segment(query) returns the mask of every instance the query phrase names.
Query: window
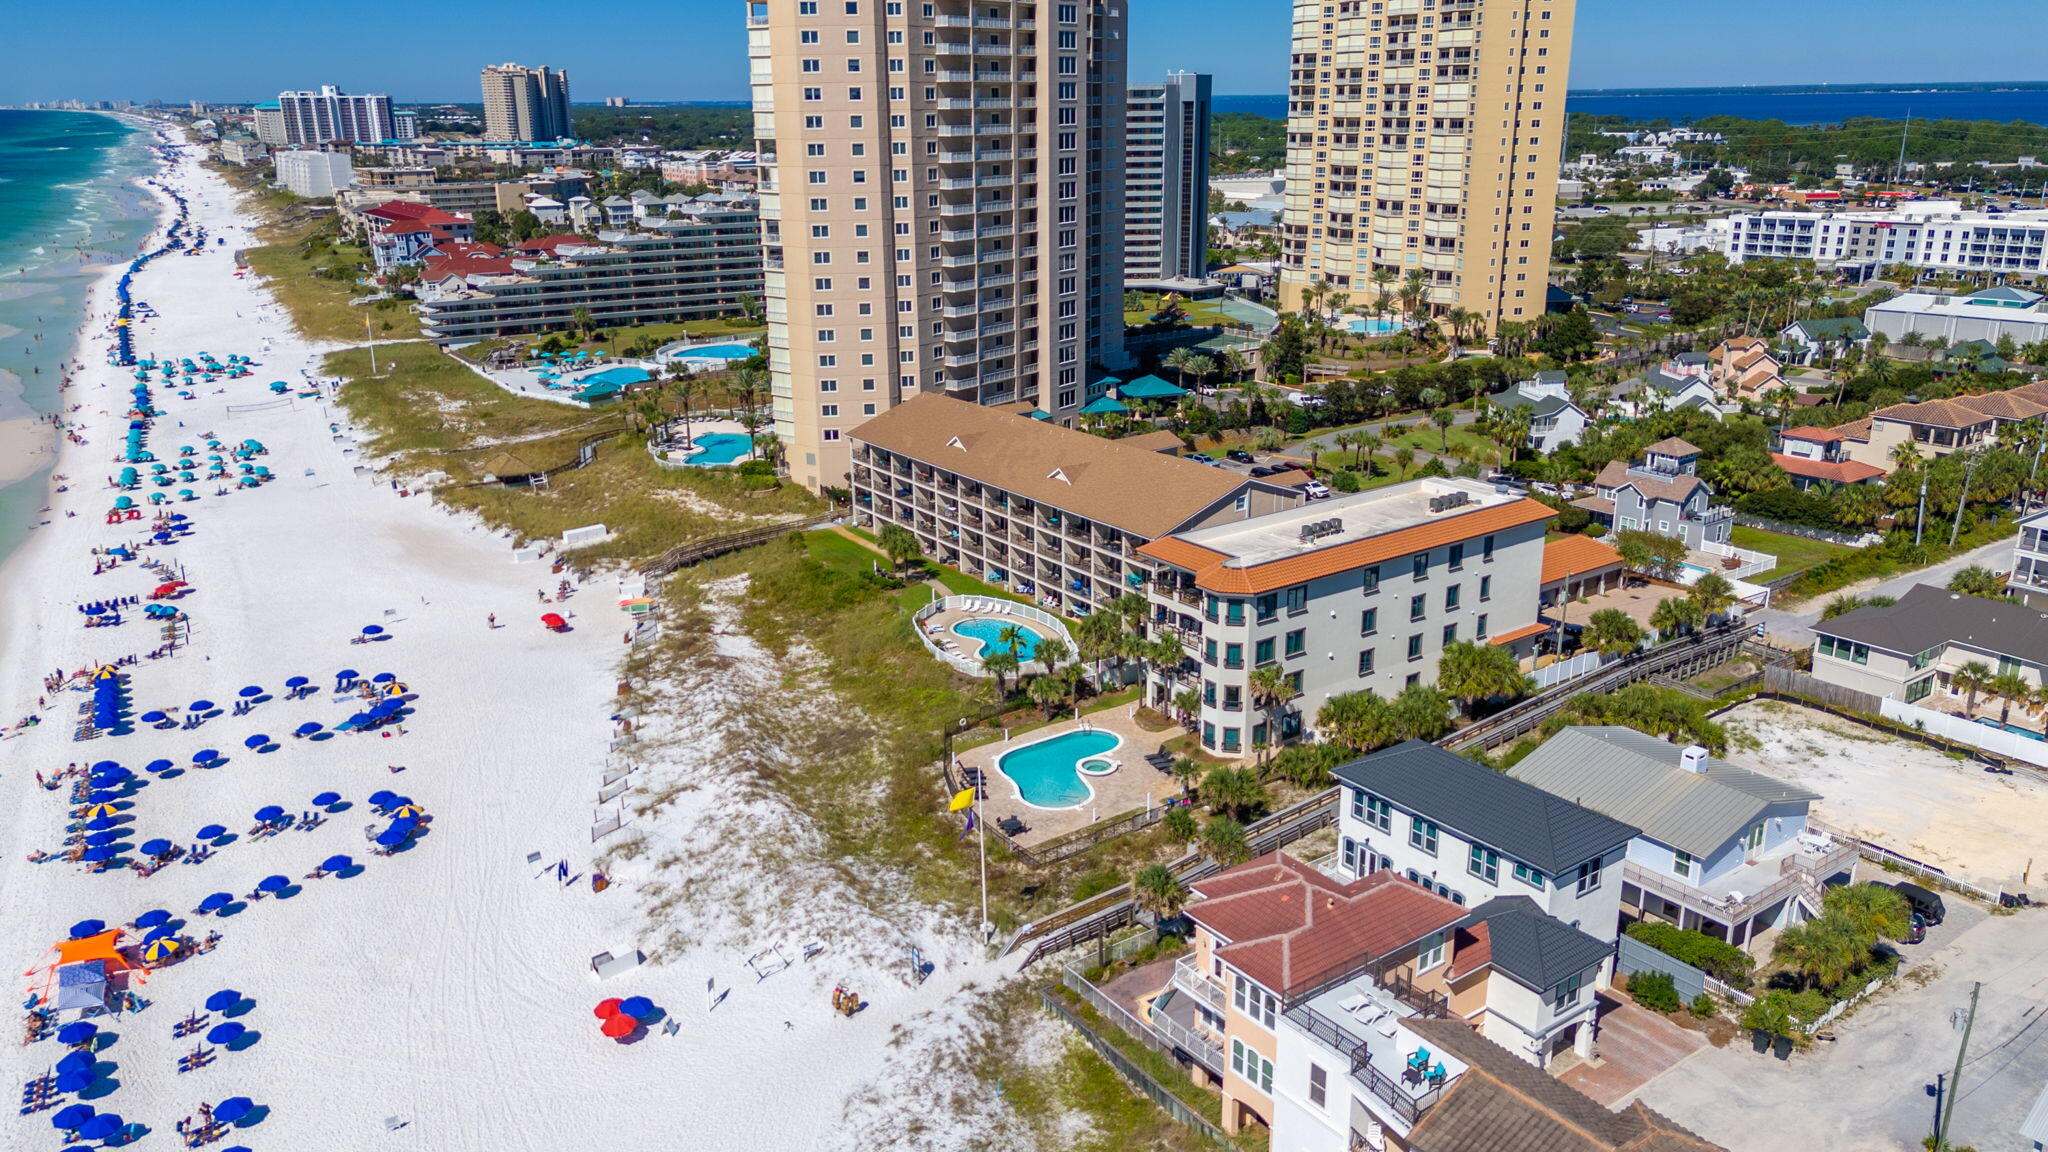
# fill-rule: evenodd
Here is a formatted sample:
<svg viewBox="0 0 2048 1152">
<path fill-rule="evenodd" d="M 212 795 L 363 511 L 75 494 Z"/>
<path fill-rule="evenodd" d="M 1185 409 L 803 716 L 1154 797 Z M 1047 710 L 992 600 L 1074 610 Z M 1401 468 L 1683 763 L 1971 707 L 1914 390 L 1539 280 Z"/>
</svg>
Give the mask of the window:
<svg viewBox="0 0 2048 1152">
<path fill-rule="evenodd" d="M 1433 856 L 1437 853 L 1439 829 L 1437 825 L 1419 818 L 1411 818 L 1411 825 L 1408 838 L 1410 845 Z"/>
<path fill-rule="evenodd" d="M 1490 600 L 1490 585 L 1491 579 L 1490 575 L 1482 575 L 1479 584 L 1479 601 L 1484 602 Z"/>
<path fill-rule="evenodd" d="M 1369 608 L 1362 611 L 1361 622 L 1361 636 L 1369 636 L 1377 633 L 1377 608 Z"/>
<path fill-rule="evenodd" d="M 1823 634 L 1819 639 L 1818 649 L 1822 655 L 1857 664 L 1868 664 L 1869 649 L 1867 645 L 1852 642 Z"/>
<path fill-rule="evenodd" d="M 1568 978 L 1558 986 L 1553 995 L 1551 1003 L 1554 1012 L 1560 1012 L 1576 1005 L 1580 1001 L 1582 976 L 1577 975 Z"/>
<path fill-rule="evenodd" d="M 1905 700 L 1910 703 L 1925 698 L 1932 693 L 1935 677 L 1928 677 L 1908 685 Z"/>
<path fill-rule="evenodd" d="M 1764 821 L 1760 820 L 1750 827 L 1745 838 L 1745 847 L 1749 850 L 1756 850 L 1761 848 L 1765 841 L 1766 826 Z"/>
<path fill-rule="evenodd" d="M 1680 878 L 1690 878 L 1693 874 L 1695 859 L 1687 852 L 1680 850 L 1674 850 L 1673 857 L 1673 873 Z"/>
<path fill-rule="evenodd" d="M 1273 1064 L 1248 1047 L 1239 1040 L 1233 1039 L 1231 1043 L 1231 1055 L 1232 1071 L 1248 1083 L 1269 1095 L 1271 1091 Z"/>
<path fill-rule="evenodd" d="M 1426 617 L 1426 595 L 1418 594 L 1411 597 L 1410 606 L 1410 621 L 1420 621 Z"/>
<path fill-rule="evenodd" d="M 1448 550 L 1448 566 L 1450 571 L 1458 571 L 1462 569 L 1463 565 L 1465 547 L 1463 543 L 1458 543 L 1450 546 Z"/>
<path fill-rule="evenodd" d="M 1579 866 L 1577 870 L 1576 891 L 1577 895 L 1584 895 L 1596 890 L 1601 886 L 1602 861 L 1597 858 Z"/>
<path fill-rule="evenodd" d="M 1370 675 L 1374 672 L 1375 658 L 1375 650 L 1368 649 L 1360 652 L 1358 658 L 1358 668 L 1357 675 L 1362 678 Z"/>
<path fill-rule="evenodd" d="M 1498 882 L 1500 856 L 1498 854 L 1478 844 L 1473 844 L 1470 848 L 1468 863 L 1468 873 L 1491 884 Z"/>
<path fill-rule="evenodd" d="M 1475 624 L 1475 640 L 1484 641 L 1489 636 L 1488 621 L 1488 615 L 1483 613 L 1477 616 Z"/>
<path fill-rule="evenodd" d="M 1240 974 L 1233 979 L 1233 1003 L 1237 1010 L 1253 1022 L 1261 1024 L 1269 1030 L 1275 1028 L 1275 1018 L 1278 1008 L 1278 998 Z"/>
<path fill-rule="evenodd" d="M 1457 642 L 1457 624 L 1453 622 L 1443 626 L 1442 635 L 1442 645 L 1447 648 Z"/>
<path fill-rule="evenodd" d="M 1258 597 L 1255 602 L 1256 610 L 1256 619 L 1262 623 L 1268 622 L 1276 618 L 1278 609 L 1278 596 L 1274 594 L 1266 594 Z"/>
<path fill-rule="evenodd" d="M 1309 589 L 1304 585 L 1291 588 L 1286 591 L 1286 609 L 1290 615 L 1303 613 L 1307 611 L 1306 603 Z"/>
<path fill-rule="evenodd" d="M 1380 579 L 1380 572 L 1377 564 L 1362 569 L 1362 588 L 1364 593 L 1369 595 L 1376 594 L 1379 589 Z"/>
<path fill-rule="evenodd" d="M 1490 563 L 1493 559 L 1495 539 L 1494 535 L 1488 535 L 1483 538 L 1482 545 L 1482 561 Z"/>
<path fill-rule="evenodd" d="M 1461 585 L 1451 585 L 1445 589 L 1444 605 L 1445 611 L 1454 611 L 1459 608 L 1462 600 Z"/>
<path fill-rule="evenodd" d="M 1428 971 L 1444 963 L 1445 959 L 1447 934 L 1439 931 L 1423 939 L 1415 963 L 1415 968 L 1418 973 Z"/>
<path fill-rule="evenodd" d="M 1306 648 L 1305 641 L 1306 629 L 1296 629 L 1285 634 L 1285 641 L 1284 654 L 1289 657 L 1304 655 Z"/>
<path fill-rule="evenodd" d="M 1255 664 L 1263 666 L 1274 662 L 1275 643 L 1271 637 L 1255 641 Z"/>
<path fill-rule="evenodd" d="M 1418 661 L 1424 658 L 1423 645 L 1424 638 L 1420 633 L 1409 637 L 1407 649 L 1407 660 L 1412 661 Z"/>
<path fill-rule="evenodd" d="M 1541 872 L 1518 862 L 1513 865 L 1512 873 L 1516 880 L 1540 890 L 1544 887 L 1544 877 Z"/>
<path fill-rule="evenodd" d="M 1319 1108 L 1326 1107 L 1327 1095 L 1327 1074 L 1325 1069 L 1318 1065 L 1311 1064 L 1309 1072 L 1308 1087 L 1308 1094 L 1311 1104 Z"/>
<path fill-rule="evenodd" d="M 1427 580 L 1429 564 L 1429 557 L 1428 552 L 1415 554 L 1412 563 L 1412 575 L 1415 580 Z"/>
</svg>

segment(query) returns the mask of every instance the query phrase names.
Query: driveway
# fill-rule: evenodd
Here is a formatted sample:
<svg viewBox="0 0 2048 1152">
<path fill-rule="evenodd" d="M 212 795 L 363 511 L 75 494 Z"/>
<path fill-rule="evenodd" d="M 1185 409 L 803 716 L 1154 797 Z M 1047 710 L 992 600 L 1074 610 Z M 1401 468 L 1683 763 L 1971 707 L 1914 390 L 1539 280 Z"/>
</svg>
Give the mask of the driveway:
<svg viewBox="0 0 2048 1152">
<path fill-rule="evenodd" d="M 1938 1089 L 1952 1070 L 1961 1033 L 1952 1016 L 1968 1006 L 1973 982 L 1983 983 L 1950 1136 L 1950 1145 L 1988 1152 L 2022 1152 L 2031 1146 L 2016 1129 L 2048 1078 L 2048 1074 L 2048 912 L 2034 909 L 1985 918 L 1929 957 L 1909 947 L 1907 955 L 1926 970 L 1925 980 L 1909 978 L 1845 1017 L 1833 1030 L 1837 1038 L 1781 1062 L 1742 1043 L 1700 1050 L 1637 1093 L 1638 1098 L 1701 1135 L 1735 1150 L 1793 1148 L 1814 1152 L 1916 1148 L 1932 1130 Z"/>
<path fill-rule="evenodd" d="M 1766 625 L 1769 637 L 1783 647 L 1810 645 L 1815 637 L 1812 630 L 1828 600 L 1840 594 L 1901 596 L 1917 584 L 1945 586 L 1955 573 L 1972 564 L 1982 565 L 1995 571 L 2009 569 L 2014 546 L 2013 539 L 2007 538 L 1983 546 L 1941 563 L 1878 582 L 1852 585 L 1837 592 L 1810 598 L 1796 611 L 1769 609 L 1750 614 L 1752 618 Z"/>
<path fill-rule="evenodd" d="M 1605 1106 L 1613 1106 L 1709 1043 L 1704 1034 L 1681 1026 L 1628 1000 L 1601 994 L 1597 1042 L 1599 1064 L 1580 1064 L 1561 1074 L 1560 1079 Z"/>
</svg>

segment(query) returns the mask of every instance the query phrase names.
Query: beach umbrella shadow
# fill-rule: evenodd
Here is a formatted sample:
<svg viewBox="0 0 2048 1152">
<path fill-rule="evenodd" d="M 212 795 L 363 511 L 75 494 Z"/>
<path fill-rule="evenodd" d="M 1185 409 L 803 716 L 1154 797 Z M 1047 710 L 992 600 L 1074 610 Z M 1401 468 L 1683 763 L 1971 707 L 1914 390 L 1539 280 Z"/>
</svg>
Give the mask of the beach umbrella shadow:
<svg viewBox="0 0 2048 1152">
<path fill-rule="evenodd" d="M 239 840 L 240 835 L 232 832 L 228 832 L 207 842 L 214 847 L 222 847 L 234 843 Z"/>
<path fill-rule="evenodd" d="M 267 1117 L 269 1113 L 268 1105 L 259 1104 L 254 1106 L 240 1118 L 233 1122 L 233 1126 L 237 1128 L 250 1128 L 262 1123 Z"/>
<path fill-rule="evenodd" d="M 238 915 L 247 909 L 249 905 L 246 901 L 236 900 L 224 906 L 213 914 L 217 917 L 230 917 Z"/>
<path fill-rule="evenodd" d="M 84 1089 L 75 1094 L 78 1100 L 97 1100 L 106 1098 L 120 1089 L 121 1081 L 110 1072 L 106 1074 L 98 1074 L 98 1068 L 96 1065 L 94 1081 Z M 110 1070 L 115 1066 L 110 1062 L 105 1066 Z"/>
<path fill-rule="evenodd" d="M 162 771 L 159 776 L 164 779 L 171 779 L 179 777 L 185 774 L 185 769 L 173 767 Z"/>
<path fill-rule="evenodd" d="M 289 884 L 271 894 L 274 898 L 282 900 L 294 897 L 303 891 L 303 885 Z"/>
<path fill-rule="evenodd" d="M 259 754 L 267 754 L 277 751 L 280 747 L 276 742 L 272 741 L 254 749 Z"/>
<path fill-rule="evenodd" d="M 325 811 L 329 813 L 341 813 L 351 810 L 354 806 L 353 802 L 345 800 L 341 800 L 331 805 L 326 806 Z"/>
<path fill-rule="evenodd" d="M 333 739 L 335 734 L 331 731 L 323 731 L 311 735 L 305 738 L 312 742 L 322 742 Z"/>
<path fill-rule="evenodd" d="M 347 868 L 330 874 L 339 879 L 350 879 L 362 874 L 365 869 L 361 863 L 354 863 Z"/>
<path fill-rule="evenodd" d="M 237 1053 L 245 1051 L 257 1044 L 263 1036 L 259 1031 L 251 1029 L 243 1032 L 232 1041 L 225 1045 L 228 1051 Z"/>
<path fill-rule="evenodd" d="M 124 1147 L 140 1140 L 152 1131 L 146 1124 L 139 1122 L 131 1122 L 103 1142 L 103 1147 Z"/>
</svg>

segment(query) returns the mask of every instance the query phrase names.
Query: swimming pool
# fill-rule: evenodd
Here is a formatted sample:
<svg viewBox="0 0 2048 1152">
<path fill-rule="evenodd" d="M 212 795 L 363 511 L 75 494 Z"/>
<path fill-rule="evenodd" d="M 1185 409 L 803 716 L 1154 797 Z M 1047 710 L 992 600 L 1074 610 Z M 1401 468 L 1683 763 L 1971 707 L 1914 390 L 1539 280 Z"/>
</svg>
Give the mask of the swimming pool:
<svg viewBox="0 0 2048 1152">
<path fill-rule="evenodd" d="M 673 355 L 674 360 L 707 359 L 732 360 L 746 359 L 756 355 L 756 350 L 750 346 L 742 344 L 721 344 L 677 350 Z"/>
<path fill-rule="evenodd" d="M 1354 334 L 1377 336 L 1391 335 L 1403 331 L 1403 324 L 1399 321 L 1376 317 L 1356 320 L 1350 324 L 1349 329 Z"/>
<path fill-rule="evenodd" d="M 751 445 L 751 437 L 740 433 L 705 433 L 694 437 L 693 441 L 696 450 L 683 461 L 688 465 L 710 466 L 731 464 L 747 455 Z"/>
<path fill-rule="evenodd" d="M 1086 803 L 1092 795 L 1092 788 L 1080 775 L 1079 766 L 1082 761 L 1098 759 L 1121 743 L 1121 738 L 1113 733 L 1097 730 L 1070 732 L 1019 748 L 998 758 L 997 767 L 1017 787 L 1020 799 L 1029 806 L 1048 809 L 1073 808 Z"/>
<path fill-rule="evenodd" d="M 996 648 L 1003 647 L 999 639 L 1001 632 L 1015 622 L 992 617 L 977 617 L 956 623 L 952 628 L 955 633 L 980 642 L 980 646 L 972 655 L 977 658 Z M 1031 629 L 1020 624 L 1015 624 L 1024 637 L 1017 646 L 1016 653 L 1020 662 L 1029 663 L 1036 658 L 1036 650 L 1040 637 Z"/>
</svg>

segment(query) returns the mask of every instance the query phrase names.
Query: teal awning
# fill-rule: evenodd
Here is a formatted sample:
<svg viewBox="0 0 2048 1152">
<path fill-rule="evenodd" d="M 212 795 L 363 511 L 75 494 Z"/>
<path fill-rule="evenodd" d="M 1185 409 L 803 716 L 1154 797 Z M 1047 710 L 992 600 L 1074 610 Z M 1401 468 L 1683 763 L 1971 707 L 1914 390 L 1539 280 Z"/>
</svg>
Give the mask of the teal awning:
<svg viewBox="0 0 2048 1152">
<path fill-rule="evenodd" d="M 1080 410 L 1081 415 L 1098 415 L 1127 413 L 1129 409 L 1126 405 L 1116 399 L 1105 396 L 1090 403 Z"/>
<path fill-rule="evenodd" d="M 1053 419 L 1051 414 L 1039 409 L 1034 408 L 1026 414 L 1030 419 L 1042 421 L 1049 421 Z"/>
<path fill-rule="evenodd" d="M 1176 386 L 1155 375 L 1145 375 L 1125 383 L 1120 388 L 1118 395 L 1125 400 L 1138 399 L 1168 399 L 1181 397 L 1187 395 L 1187 390 Z"/>
</svg>

